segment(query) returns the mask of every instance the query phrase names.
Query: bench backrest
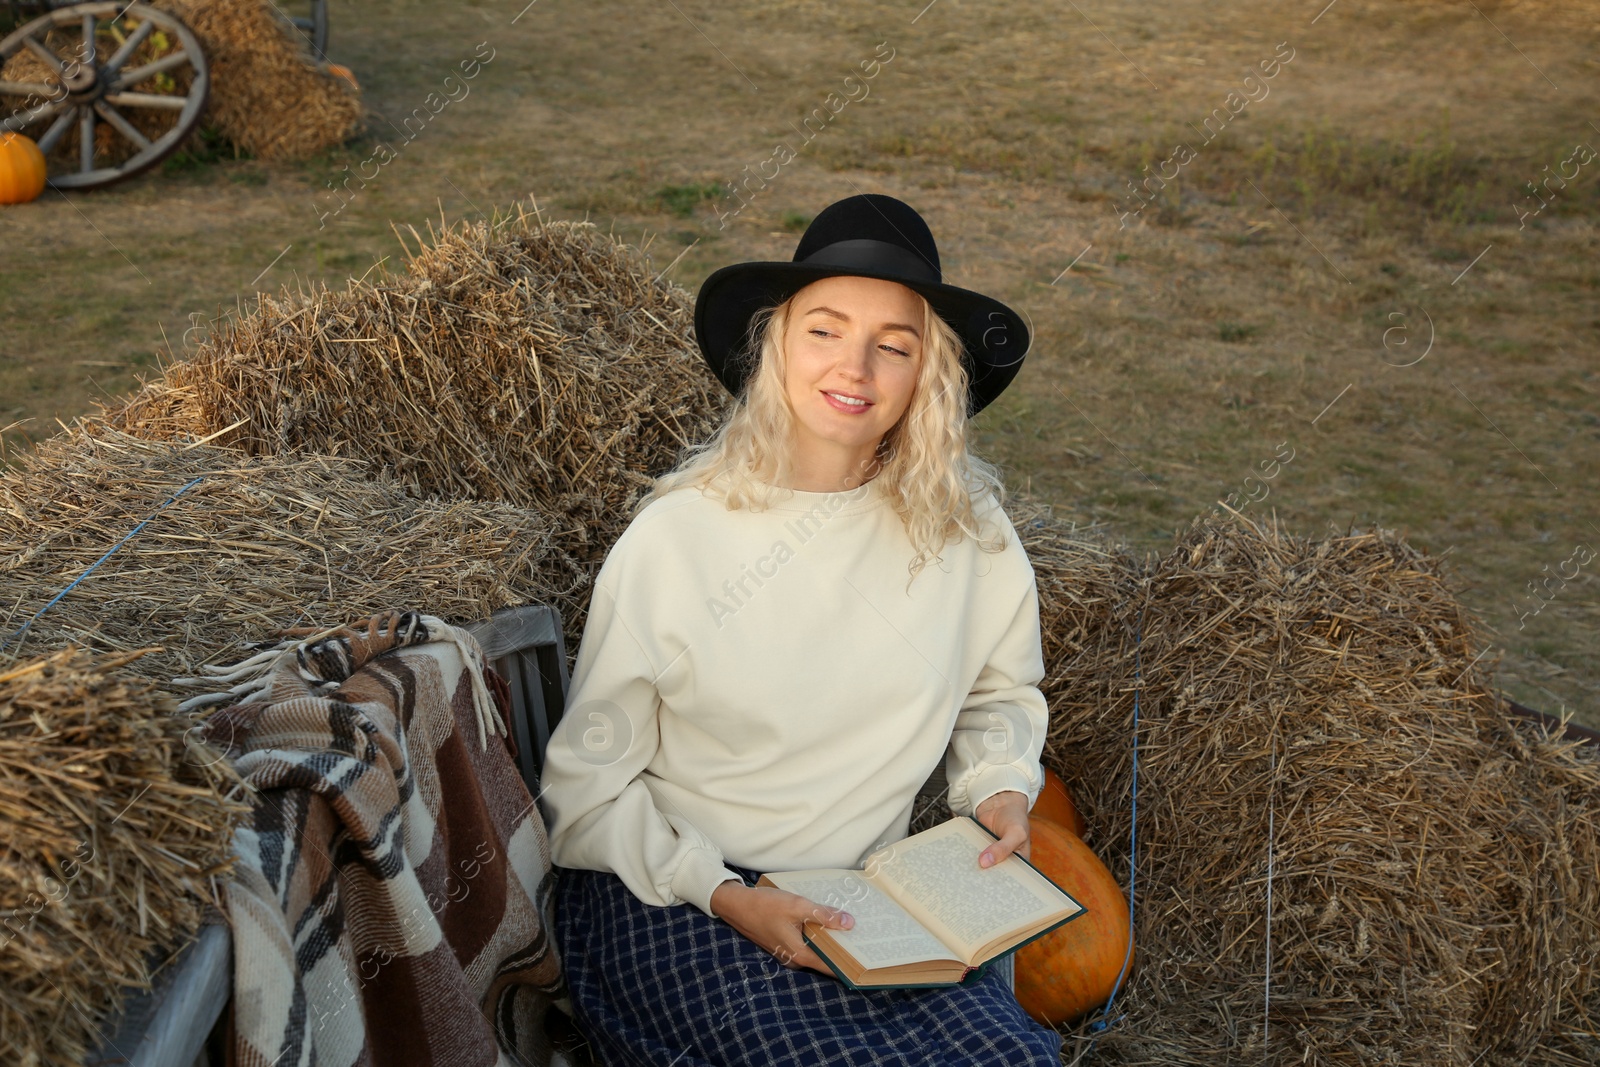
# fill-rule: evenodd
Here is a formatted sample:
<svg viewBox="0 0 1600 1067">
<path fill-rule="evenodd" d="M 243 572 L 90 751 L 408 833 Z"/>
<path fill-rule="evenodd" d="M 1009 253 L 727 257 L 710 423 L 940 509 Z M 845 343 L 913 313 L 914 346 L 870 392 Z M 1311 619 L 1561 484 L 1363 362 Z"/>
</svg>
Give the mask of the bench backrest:
<svg viewBox="0 0 1600 1067">
<path fill-rule="evenodd" d="M 545 748 L 563 713 L 569 681 L 560 613 L 551 605 L 535 604 L 497 610 L 488 619 L 465 626 L 478 642 L 494 670 L 507 681 L 511 691 L 512 727 L 519 767 L 531 795 L 537 796 Z"/>
</svg>

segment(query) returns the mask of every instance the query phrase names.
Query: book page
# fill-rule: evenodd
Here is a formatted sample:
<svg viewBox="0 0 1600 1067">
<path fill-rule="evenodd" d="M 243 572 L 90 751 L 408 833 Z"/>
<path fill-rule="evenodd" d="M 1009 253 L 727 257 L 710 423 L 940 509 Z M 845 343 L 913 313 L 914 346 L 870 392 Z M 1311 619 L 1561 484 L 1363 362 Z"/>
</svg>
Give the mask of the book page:
<svg viewBox="0 0 1600 1067">
<path fill-rule="evenodd" d="M 991 940 L 1071 908 L 1071 901 L 1026 863 L 1010 858 L 991 868 L 980 868 L 976 858 L 994 839 L 970 819 L 958 818 L 876 852 L 866 864 L 870 876 L 885 883 L 913 915 L 960 952 L 964 962 Z"/>
<path fill-rule="evenodd" d="M 955 960 L 956 956 L 902 907 L 855 870 L 767 873 L 766 878 L 781 889 L 801 895 L 823 906 L 841 908 L 854 918 L 856 924 L 849 930 L 830 929 L 827 933 L 867 968 L 873 969 L 938 959 Z"/>
</svg>

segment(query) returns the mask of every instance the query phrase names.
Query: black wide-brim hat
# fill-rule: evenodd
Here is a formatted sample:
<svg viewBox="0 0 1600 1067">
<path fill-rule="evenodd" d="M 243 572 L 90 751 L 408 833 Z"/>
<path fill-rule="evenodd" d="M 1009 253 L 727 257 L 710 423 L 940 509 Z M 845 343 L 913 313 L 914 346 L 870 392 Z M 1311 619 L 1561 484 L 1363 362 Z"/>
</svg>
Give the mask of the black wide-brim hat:
<svg viewBox="0 0 1600 1067">
<path fill-rule="evenodd" d="M 748 350 L 750 321 L 760 309 L 781 304 L 809 283 L 831 276 L 860 276 L 899 282 L 926 298 L 936 314 L 960 335 L 970 384 L 968 416 L 974 416 L 1002 393 L 1019 371 L 1032 340 L 1024 319 L 1004 303 L 982 294 L 943 283 L 938 251 L 930 229 L 919 214 L 906 203 L 884 194 L 861 194 L 830 204 L 813 220 L 801 238 L 791 262 L 745 262 L 721 268 L 706 278 L 697 295 L 694 322 L 698 346 L 713 371 L 734 396 L 740 394 L 760 355 Z"/>
</svg>

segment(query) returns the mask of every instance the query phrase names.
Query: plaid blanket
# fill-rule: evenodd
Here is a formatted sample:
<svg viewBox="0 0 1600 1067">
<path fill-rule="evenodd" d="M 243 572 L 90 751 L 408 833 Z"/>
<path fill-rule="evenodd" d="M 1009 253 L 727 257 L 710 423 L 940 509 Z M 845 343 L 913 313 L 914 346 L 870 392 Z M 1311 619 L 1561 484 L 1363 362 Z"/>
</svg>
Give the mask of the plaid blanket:
<svg viewBox="0 0 1600 1067">
<path fill-rule="evenodd" d="M 426 615 L 391 611 L 349 628 L 279 645 L 228 670 L 213 670 L 207 681 L 237 683 L 230 690 L 185 701 L 184 708 L 227 703 L 204 722 L 208 741 L 227 752 L 254 791 L 255 816 L 235 837 L 239 862 L 223 903 L 233 929 L 235 1054 L 240 1067 L 343 1067 L 376 1064 L 459 1066 L 550 1063 L 542 1014 L 563 989 L 557 953 L 549 938 L 553 879 L 545 826 L 507 750 L 507 700 L 471 635 Z"/>
</svg>

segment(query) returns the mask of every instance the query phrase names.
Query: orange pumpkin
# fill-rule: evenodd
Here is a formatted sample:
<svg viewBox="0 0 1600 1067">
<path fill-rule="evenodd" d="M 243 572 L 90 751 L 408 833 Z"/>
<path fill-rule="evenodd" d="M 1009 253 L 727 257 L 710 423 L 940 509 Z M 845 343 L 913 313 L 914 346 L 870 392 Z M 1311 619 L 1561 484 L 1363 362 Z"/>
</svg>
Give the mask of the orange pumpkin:
<svg viewBox="0 0 1600 1067">
<path fill-rule="evenodd" d="M 39 196 L 46 184 L 46 162 L 35 142 L 22 134 L 7 132 L 0 134 L 0 204 L 16 204 L 30 202 Z"/>
<path fill-rule="evenodd" d="M 1053 1026 L 1071 1022 L 1108 1001 L 1126 960 L 1131 965 L 1131 932 L 1126 895 L 1105 866 L 1078 837 L 1050 820 L 1038 819 L 1031 824 L 1030 862 L 1086 908 L 1085 913 L 1016 952 L 1015 993 L 1022 1007 L 1037 1021 Z"/>
<path fill-rule="evenodd" d="M 1044 785 L 1030 813 L 1032 819 L 1047 819 L 1068 830 L 1080 839 L 1086 836 L 1087 824 L 1078 811 L 1066 786 L 1054 772 L 1046 768 L 1044 772 Z"/>
<path fill-rule="evenodd" d="M 327 66 L 328 72 L 347 81 L 352 87 L 359 91 L 359 85 L 352 72 L 347 66 L 329 63 Z"/>
</svg>

